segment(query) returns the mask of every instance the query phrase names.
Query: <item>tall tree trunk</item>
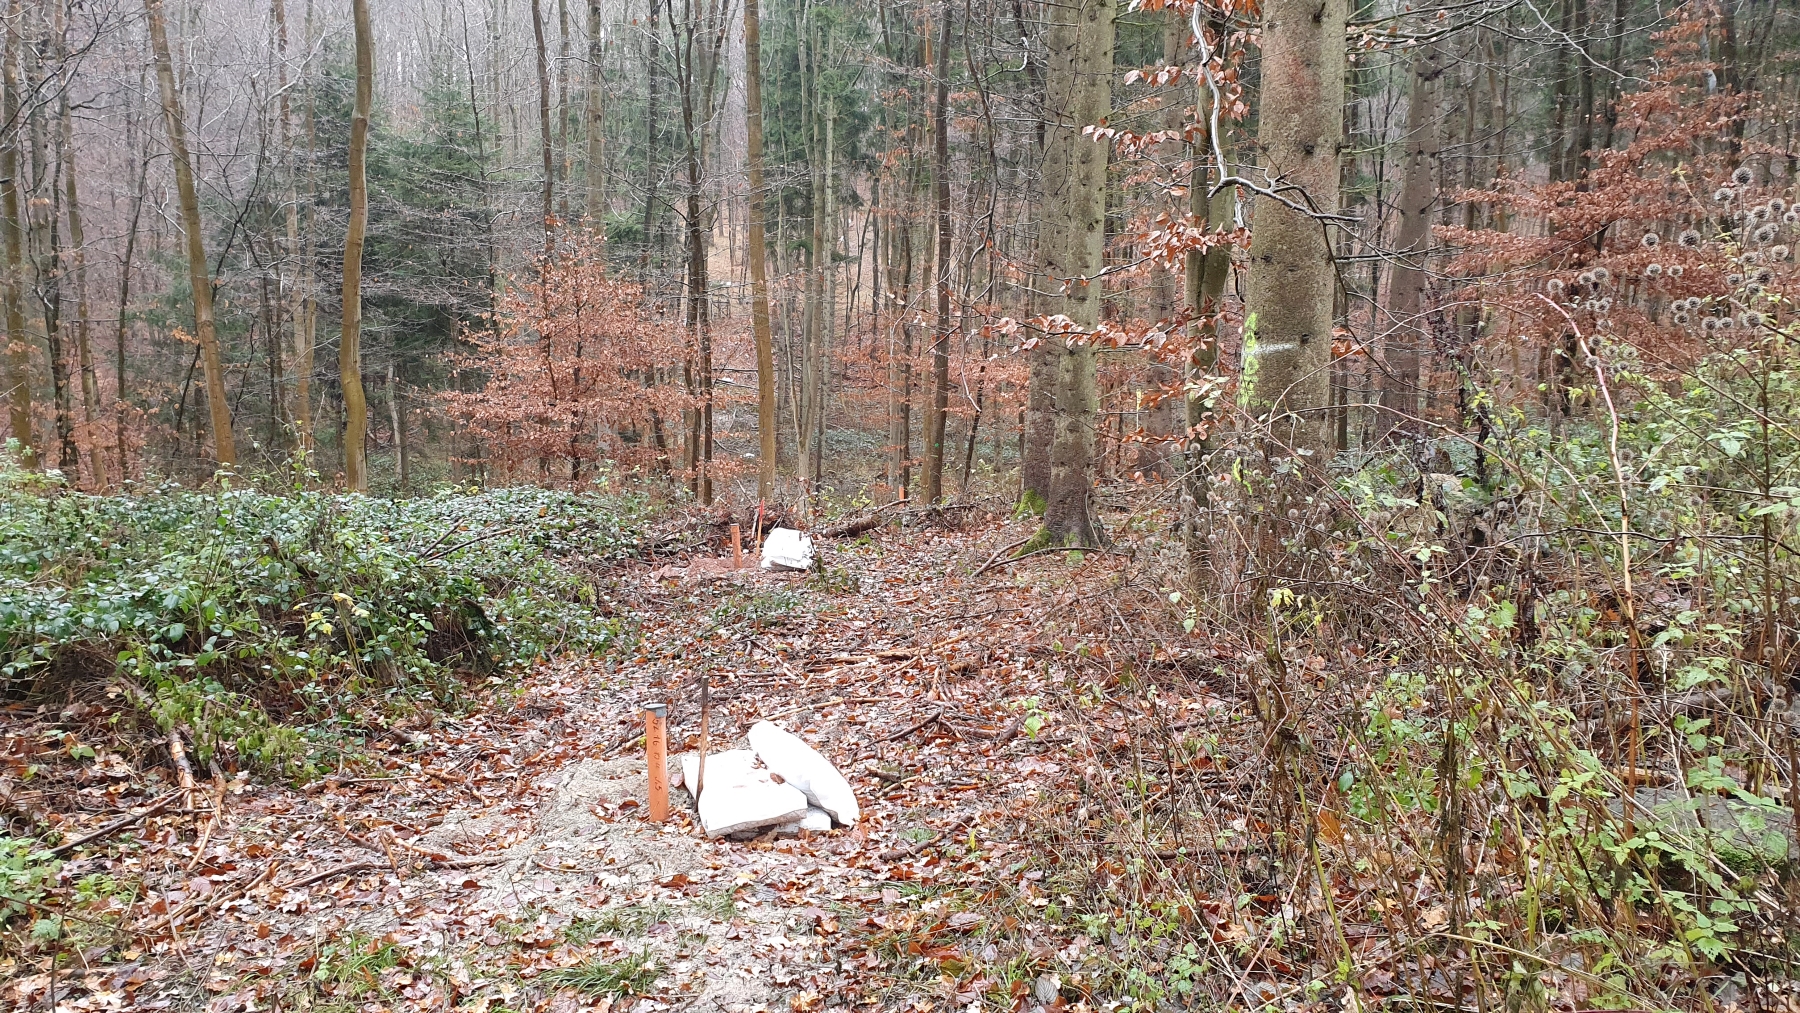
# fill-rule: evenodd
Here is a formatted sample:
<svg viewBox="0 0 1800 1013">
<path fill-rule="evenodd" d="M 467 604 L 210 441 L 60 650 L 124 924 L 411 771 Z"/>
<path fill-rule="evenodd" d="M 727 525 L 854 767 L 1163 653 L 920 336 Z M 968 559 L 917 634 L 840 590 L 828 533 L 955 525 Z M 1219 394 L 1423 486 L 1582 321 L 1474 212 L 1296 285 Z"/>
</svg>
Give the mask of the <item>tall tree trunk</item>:
<svg viewBox="0 0 1800 1013">
<path fill-rule="evenodd" d="M 277 79 L 279 93 L 278 116 L 282 166 L 285 174 L 285 241 L 279 291 L 285 298 L 292 328 L 292 350 L 296 364 L 300 361 L 304 334 L 304 297 L 298 277 L 301 255 L 299 232 L 300 201 L 298 184 L 300 169 L 296 163 L 287 61 L 288 37 L 285 0 L 271 0 L 271 13 L 275 28 Z M 291 429 L 290 436 L 296 446 L 309 450 L 307 428 L 310 424 L 309 376 L 301 375 L 296 378 L 297 396 L 290 401 L 285 420 Z"/>
<path fill-rule="evenodd" d="M 64 151 L 60 121 L 52 132 L 46 121 L 47 102 L 33 102 L 29 120 L 33 139 L 32 178 L 33 191 L 48 192 L 48 214 L 28 214 L 35 237 L 36 265 L 34 285 L 43 320 L 52 383 L 54 422 L 58 447 L 58 467 L 72 482 L 79 479 L 79 453 L 76 440 L 69 350 L 65 342 L 63 314 L 67 256 L 61 233 L 63 194 L 61 187 Z M 35 56 L 28 76 L 33 92 L 51 90 L 53 72 L 46 58 L 52 54 L 35 44 L 29 51 Z M 54 39 L 61 38 L 61 5 L 53 2 L 55 25 L 38 25 Z"/>
<path fill-rule="evenodd" d="M 604 84 L 603 73 L 604 39 L 601 0 L 588 0 L 588 23 L 587 68 L 584 101 L 586 153 L 586 194 L 584 209 L 589 227 L 601 243 L 605 237 L 604 175 Z"/>
<path fill-rule="evenodd" d="M 348 155 L 349 181 L 349 216 L 345 244 L 342 297 L 342 327 L 339 352 L 339 367 L 344 406 L 344 467 L 347 488 L 354 493 L 367 493 L 368 483 L 366 454 L 367 406 L 361 370 L 361 270 L 368 215 L 366 176 L 366 157 L 373 84 L 373 45 L 368 0 L 353 0 L 356 82 Z"/>
<path fill-rule="evenodd" d="M 926 454 L 922 495 L 928 504 L 942 500 L 946 422 L 949 388 L 949 359 L 951 292 L 951 195 L 948 171 L 948 111 L 951 10 L 949 2 L 945 0 L 940 9 L 933 123 L 934 135 L 933 170 L 936 206 L 937 238 L 934 274 L 937 301 L 931 364 L 931 396 L 927 409 L 925 447 Z"/>
<path fill-rule="evenodd" d="M 1375 428 L 1380 439 L 1386 438 L 1398 428 L 1416 432 L 1419 403 L 1421 353 L 1426 340 L 1423 299 L 1426 281 L 1425 261 L 1430 244 L 1433 208 L 1440 157 L 1440 119 L 1438 115 L 1438 82 L 1443 70 L 1442 43 L 1429 43 L 1414 52 L 1408 113 L 1404 171 L 1399 206 L 1400 219 L 1395 242 L 1396 254 L 1388 290 L 1386 324 L 1383 330 L 1385 368 L 1380 397 L 1382 409 Z"/>
<path fill-rule="evenodd" d="M 198 343 L 208 401 L 216 461 L 222 469 L 236 465 L 235 445 L 224 381 L 222 360 L 214 322 L 212 278 L 205 251 L 203 227 L 193 168 L 187 143 L 184 116 L 177 89 L 163 11 L 163 0 L 144 0 L 156 68 L 164 120 L 168 133 L 184 229 L 187 263 L 194 307 L 195 336 Z"/>
<path fill-rule="evenodd" d="M 33 438 L 30 363 L 30 350 L 23 307 L 25 276 L 19 188 L 20 160 L 23 126 L 20 101 L 19 40 L 24 18 L 19 0 L 11 0 L 5 26 L 3 65 L 4 107 L 0 141 L 0 226 L 4 247 L 4 295 L 7 336 L 7 376 L 10 436 L 18 442 L 24 465 L 35 468 L 41 465 Z"/>
<path fill-rule="evenodd" d="M 778 454 L 775 381 L 767 270 L 767 255 L 764 217 L 766 200 L 763 158 L 763 122 L 761 81 L 759 0 L 744 0 L 744 27 L 747 155 L 749 179 L 748 220 L 749 262 L 752 290 L 752 321 L 758 385 L 757 420 L 759 439 L 758 472 L 758 498 L 765 501 L 773 496 Z"/>
<path fill-rule="evenodd" d="M 126 242 L 120 266 L 118 309 L 115 336 L 114 444 L 121 483 L 129 479 L 127 428 L 128 409 L 126 381 L 127 371 L 126 346 L 129 324 L 129 311 L 133 260 L 138 238 L 138 227 L 145 198 L 150 154 L 147 134 L 143 149 L 139 153 L 139 164 L 126 236 Z M 128 150 L 139 151 L 133 136 L 137 120 L 132 111 L 134 104 L 127 109 L 126 132 Z"/>
<path fill-rule="evenodd" d="M 1097 545 L 1100 532 L 1091 511 L 1098 404 L 1095 351 L 1089 337 L 1098 322 L 1101 309 L 1108 146 L 1083 133 L 1110 114 L 1116 11 L 1114 0 L 1079 0 L 1052 8 L 1047 38 L 1046 101 L 1043 219 L 1040 231 L 1041 269 L 1045 286 L 1061 286 L 1060 314 L 1068 319 L 1070 332 L 1045 337 L 1055 366 L 1054 425 L 1043 533 L 1052 544 Z"/>
<path fill-rule="evenodd" d="M 410 486 L 410 456 L 406 428 L 406 413 L 401 404 L 401 394 L 396 365 L 390 361 L 387 379 L 390 424 L 393 430 L 397 459 L 397 489 L 403 492 Z"/>
<path fill-rule="evenodd" d="M 819 101 L 819 45 L 804 8 L 797 10 L 800 40 L 800 87 L 806 143 L 810 213 L 804 296 L 802 311 L 801 384 L 799 411 L 799 430 L 802 447 L 801 474 L 808 490 L 816 496 L 816 482 L 821 471 L 815 434 L 821 407 L 818 403 L 820 365 L 818 355 L 820 330 L 823 325 L 823 269 L 825 238 L 823 116 Z"/>
<path fill-rule="evenodd" d="M 706 256 L 707 246 L 701 207 L 701 158 L 699 130 L 703 129 L 696 106 L 696 74 L 711 75 L 716 63 L 696 51 L 696 35 L 702 50 L 706 49 L 712 34 L 702 30 L 694 4 L 689 0 L 685 8 L 685 45 L 677 44 L 686 164 L 685 221 L 687 237 L 687 296 L 686 321 L 697 357 L 690 387 L 699 399 L 690 417 L 689 462 L 695 490 L 702 505 L 711 505 L 713 492 L 711 471 L 713 387 L 709 299 Z"/>
<path fill-rule="evenodd" d="M 568 182 L 570 173 L 569 122 L 570 118 L 569 99 L 569 65 L 572 59 L 572 47 L 568 0 L 558 0 L 559 50 L 557 73 L 557 123 L 558 175 L 564 185 L 559 195 L 558 218 L 564 222 L 569 221 Z"/>
<path fill-rule="evenodd" d="M 538 112 L 541 155 L 542 183 L 541 188 L 544 270 L 548 271 L 554 251 L 555 231 L 555 195 L 554 146 L 551 125 L 551 86 L 541 0 L 530 0 L 534 34 L 538 92 Z"/>
<path fill-rule="evenodd" d="M 660 5 L 654 0 L 649 1 L 649 24 L 646 39 L 645 62 L 646 70 L 645 149 L 645 195 L 642 216 L 641 237 L 643 245 L 640 256 L 640 270 L 648 270 L 654 242 L 655 216 L 659 177 L 658 167 L 656 163 L 658 134 L 659 86 L 657 51 L 660 46 L 659 29 Z"/>
<path fill-rule="evenodd" d="M 80 373 L 84 422 L 89 442 L 89 465 L 95 489 L 104 487 L 107 480 L 107 467 L 102 445 L 93 431 L 99 412 L 99 392 L 90 334 L 92 313 L 88 294 L 85 233 L 80 206 L 72 114 L 65 82 L 60 103 L 66 209 L 69 226 L 70 270 L 76 293 L 76 341 Z"/>
<path fill-rule="evenodd" d="M 1337 279 L 1326 225 L 1314 215 L 1337 213 L 1340 189 L 1339 153 L 1345 85 L 1346 0 L 1277 0 L 1264 5 L 1262 95 L 1258 138 L 1266 173 L 1279 181 L 1282 195 L 1313 212 L 1297 210 L 1269 197 L 1257 198 L 1246 293 L 1246 333 L 1240 398 L 1251 411 L 1270 422 L 1268 434 L 1278 445 L 1320 455 L 1329 446 L 1330 360 Z"/>
<path fill-rule="evenodd" d="M 1210 459 L 1218 445 L 1215 433 L 1220 413 L 1204 398 L 1190 394 L 1184 399 L 1187 435 L 1184 474 L 1184 536 L 1188 591 L 1198 594 L 1206 583 L 1212 559 L 1209 538 L 1213 530 L 1204 513 L 1210 508 Z M 1215 374 L 1218 360 L 1219 317 L 1225 286 L 1231 272 L 1231 245 L 1219 244 L 1202 251 L 1188 251 L 1184 261 L 1184 303 L 1190 317 L 1195 347 L 1187 367 L 1189 391 L 1198 391 Z M 1215 233 L 1229 231 L 1236 223 L 1236 187 L 1221 187 L 1209 196 L 1208 164 L 1216 181 L 1231 175 L 1230 164 L 1217 164 L 1217 154 L 1229 160 L 1233 152 L 1226 136 L 1210 138 L 1210 128 L 1193 142 L 1190 154 L 1193 164 L 1189 190 L 1189 213 Z M 1196 111 L 1209 121 L 1211 89 L 1204 82 L 1197 86 Z M 1228 35 L 1223 24 L 1212 25 L 1215 52 L 1223 49 Z"/>
</svg>

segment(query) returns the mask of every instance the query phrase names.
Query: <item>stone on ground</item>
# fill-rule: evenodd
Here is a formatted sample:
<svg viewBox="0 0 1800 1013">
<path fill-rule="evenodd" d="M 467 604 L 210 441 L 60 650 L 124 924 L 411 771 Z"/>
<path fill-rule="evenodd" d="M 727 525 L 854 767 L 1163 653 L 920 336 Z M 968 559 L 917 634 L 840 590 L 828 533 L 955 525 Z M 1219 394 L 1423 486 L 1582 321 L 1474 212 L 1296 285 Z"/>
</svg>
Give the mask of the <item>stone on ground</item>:
<svg viewBox="0 0 1800 1013">
<path fill-rule="evenodd" d="M 708 754 L 696 811 L 707 837 L 714 838 L 798 821 L 806 814 L 807 797 L 795 786 L 775 782 L 768 770 L 756 766 L 756 753 L 740 749 Z M 700 775 L 698 753 L 686 753 L 681 757 L 682 783 L 692 794 Z"/>
<path fill-rule="evenodd" d="M 751 727 L 748 738 L 755 753 L 769 769 L 780 775 L 782 779 L 802 792 L 813 806 L 826 812 L 839 823 L 847 826 L 856 823 L 860 816 L 859 806 L 849 783 L 833 764 L 801 739 L 772 722 L 762 721 Z"/>
</svg>

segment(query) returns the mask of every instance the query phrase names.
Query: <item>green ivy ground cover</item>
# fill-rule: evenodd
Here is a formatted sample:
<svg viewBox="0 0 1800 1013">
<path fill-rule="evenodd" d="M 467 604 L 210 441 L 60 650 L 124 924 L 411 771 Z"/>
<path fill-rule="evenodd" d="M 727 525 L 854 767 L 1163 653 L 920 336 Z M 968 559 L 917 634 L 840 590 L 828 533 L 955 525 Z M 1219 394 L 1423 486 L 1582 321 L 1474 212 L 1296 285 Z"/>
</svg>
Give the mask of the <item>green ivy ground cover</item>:
<svg viewBox="0 0 1800 1013">
<path fill-rule="evenodd" d="M 643 500 L 627 495 L 515 487 L 397 501 L 306 490 L 279 494 L 236 488 L 196 491 L 168 485 L 102 497 L 72 492 L 54 480 L 0 461 L 0 691 L 16 699 L 58 678 L 116 680 L 153 707 L 158 723 L 191 728 L 203 760 L 223 751 L 232 763 L 302 774 L 315 758 L 307 737 L 369 701 L 454 697 L 470 674 L 483 675 L 551 653 L 602 651 L 623 632 L 599 600 L 593 575 L 601 565 L 634 548 L 647 510 Z"/>
</svg>

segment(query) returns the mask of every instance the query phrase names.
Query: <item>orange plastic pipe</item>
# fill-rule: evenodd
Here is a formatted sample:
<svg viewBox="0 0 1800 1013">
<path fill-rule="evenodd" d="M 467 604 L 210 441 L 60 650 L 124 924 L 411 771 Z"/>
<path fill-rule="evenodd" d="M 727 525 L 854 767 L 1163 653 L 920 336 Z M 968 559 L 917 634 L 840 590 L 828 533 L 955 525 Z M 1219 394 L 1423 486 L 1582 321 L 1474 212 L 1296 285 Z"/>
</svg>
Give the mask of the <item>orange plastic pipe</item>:
<svg viewBox="0 0 1800 1013">
<path fill-rule="evenodd" d="M 666 745 L 666 726 L 667 704 L 656 703 L 645 706 L 646 728 L 646 756 L 648 780 L 648 797 L 649 819 L 654 822 L 665 822 L 669 813 L 669 802 Z"/>
</svg>

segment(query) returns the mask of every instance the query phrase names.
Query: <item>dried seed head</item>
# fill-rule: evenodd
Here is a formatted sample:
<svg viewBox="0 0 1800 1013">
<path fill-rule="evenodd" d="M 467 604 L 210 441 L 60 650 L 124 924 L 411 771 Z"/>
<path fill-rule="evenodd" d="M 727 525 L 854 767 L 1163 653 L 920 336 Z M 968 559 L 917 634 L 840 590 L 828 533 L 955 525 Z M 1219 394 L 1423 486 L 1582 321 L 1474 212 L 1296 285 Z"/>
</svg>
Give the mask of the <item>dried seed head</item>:
<svg viewBox="0 0 1800 1013">
<path fill-rule="evenodd" d="M 1727 204 L 1731 202 L 1736 194 L 1729 188 L 1723 187 L 1716 190 L 1713 195 L 1713 198 L 1716 203 Z"/>
<path fill-rule="evenodd" d="M 1753 277 L 1756 282 L 1763 285 L 1767 285 L 1771 283 L 1773 278 L 1773 272 L 1771 268 L 1766 267 L 1762 267 L 1755 272 Z"/>
<path fill-rule="evenodd" d="M 1597 279 L 1595 272 L 1591 271 L 1585 271 L 1577 276 L 1577 283 L 1583 286 L 1593 285 Z"/>
<path fill-rule="evenodd" d="M 1783 216 L 1783 222 L 1791 226 L 1800 224 L 1800 211 L 1794 210 L 1789 210 Z"/>
<path fill-rule="evenodd" d="M 1669 265 L 1668 271 L 1669 275 L 1674 278 L 1681 278 L 1686 270 L 1682 264 Z"/>
<path fill-rule="evenodd" d="M 1777 197 L 1771 199 L 1767 204 L 1775 214 L 1780 214 L 1787 210 L 1787 203 L 1781 198 Z"/>
<path fill-rule="evenodd" d="M 1641 243 L 1644 248 L 1649 249 L 1654 249 L 1659 244 L 1660 240 L 1658 236 L 1652 232 L 1646 232 L 1642 238 Z"/>
<path fill-rule="evenodd" d="M 1727 274 L 1726 280 L 1728 285 L 1735 287 L 1743 283 L 1744 277 L 1741 273 L 1734 273 Z"/>
<path fill-rule="evenodd" d="M 1713 332 L 1717 330 L 1719 325 L 1718 318 L 1710 317 L 1705 317 L 1702 323 L 1702 329 L 1706 332 Z"/>
<path fill-rule="evenodd" d="M 1738 258 L 1739 263 L 1752 265 L 1760 263 L 1761 259 L 1761 254 L 1756 251 L 1748 251 Z"/>
<path fill-rule="evenodd" d="M 1742 314 L 1739 319 L 1741 324 L 1747 328 L 1753 328 L 1760 327 L 1764 321 L 1764 315 L 1757 311 L 1751 310 Z"/>
<path fill-rule="evenodd" d="M 1735 326 L 1735 322 L 1732 317 L 1727 316 L 1717 318 L 1717 329 L 1721 331 L 1727 331 L 1732 330 Z"/>
<path fill-rule="evenodd" d="M 1684 311 L 1678 311 L 1673 314 L 1673 322 L 1679 326 L 1687 326 L 1690 322 L 1690 318 L 1688 313 Z"/>
<path fill-rule="evenodd" d="M 1772 223 L 1767 223 L 1757 228 L 1753 235 L 1754 241 L 1760 244 L 1768 244 L 1778 237 L 1778 227 Z"/>
<path fill-rule="evenodd" d="M 1692 249 L 1700 247 L 1702 237 L 1698 230 L 1690 228 L 1681 232 L 1678 237 L 1677 242 L 1683 248 Z"/>
<path fill-rule="evenodd" d="M 1609 312 L 1613 304 L 1611 296 L 1602 298 L 1598 302 L 1598 308 L 1600 312 Z"/>
<path fill-rule="evenodd" d="M 1740 186 L 1749 185 L 1753 180 L 1753 174 L 1751 170 L 1748 166 L 1739 166 L 1733 171 L 1731 179 L 1733 183 Z"/>
<path fill-rule="evenodd" d="M 1663 268 L 1661 264 L 1657 263 L 1651 263 L 1645 266 L 1645 273 L 1648 278 L 1656 278 L 1661 276 L 1663 272 Z"/>
<path fill-rule="evenodd" d="M 1763 285 L 1753 281 L 1745 283 L 1743 290 L 1747 296 L 1755 296 L 1760 294 L 1763 290 Z"/>
<path fill-rule="evenodd" d="M 1768 221 L 1772 217 L 1774 212 L 1771 207 L 1766 205 L 1759 205 L 1749 211 L 1750 217 L 1757 221 L 1762 222 Z"/>
<path fill-rule="evenodd" d="M 1771 259 L 1777 262 L 1787 260 L 1790 251 L 1788 246 L 1782 244 L 1778 244 L 1770 248 L 1768 252 Z"/>
<path fill-rule="evenodd" d="M 1546 283 L 1546 291 L 1552 295 L 1558 295 L 1562 293 L 1564 289 L 1564 283 L 1561 279 L 1551 278 Z"/>
</svg>

